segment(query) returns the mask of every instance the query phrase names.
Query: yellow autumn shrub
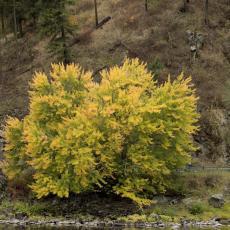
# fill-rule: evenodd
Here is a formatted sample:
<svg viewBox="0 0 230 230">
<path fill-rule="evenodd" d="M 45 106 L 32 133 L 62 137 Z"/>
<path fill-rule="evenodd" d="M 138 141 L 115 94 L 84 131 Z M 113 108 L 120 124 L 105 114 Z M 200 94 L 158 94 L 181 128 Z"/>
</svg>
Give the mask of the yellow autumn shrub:
<svg viewBox="0 0 230 230">
<path fill-rule="evenodd" d="M 169 80 L 160 85 L 153 81 L 153 76 L 146 70 L 146 65 L 135 59 L 127 61 L 120 67 L 116 66 L 107 71 L 101 73 L 102 79 L 99 85 L 92 81 L 92 73 L 83 71 L 78 65 L 53 65 L 50 76 L 37 72 L 31 84 L 30 99 L 30 112 L 22 121 L 12 118 L 8 120 L 5 133 L 6 142 L 4 171 L 11 180 L 27 167 L 33 168 L 33 182 L 30 186 L 39 198 L 52 194 L 62 197 L 68 197 L 71 192 L 78 194 L 87 191 L 101 190 L 105 188 L 123 197 L 129 198 L 141 205 L 150 204 L 149 195 L 155 193 L 165 191 L 169 185 L 168 179 L 171 172 L 189 162 L 190 158 L 190 152 L 194 151 L 193 141 L 191 137 L 197 130 L 196 124 L 198 117 L 196 110 L 197 100 L 191 84 L 191 78 L 184 78 L 182 74 L 173 81 Z"/>
</svg>

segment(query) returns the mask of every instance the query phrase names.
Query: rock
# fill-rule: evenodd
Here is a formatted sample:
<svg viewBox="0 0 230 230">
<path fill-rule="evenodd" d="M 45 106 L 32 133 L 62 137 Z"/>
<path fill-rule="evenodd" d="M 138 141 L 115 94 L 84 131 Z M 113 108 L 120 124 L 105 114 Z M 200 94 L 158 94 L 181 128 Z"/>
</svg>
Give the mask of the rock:
<svg viewBox="0 0 230 230">
<path fill-rule="evenodd" d="M 179 199 L 178 198 L 174 198 L 176 199 L 172 199 L 170 202 L 170 205 L 175 205 L 179 203 Z"/>
<path fill-rule="evenodd" d="M 204 38 L 203 34 L 199 33 L 197 33 L 196 36 L 195 40 L 197 45 L 198 49 L 202 48 L 204 44 Z"/>
<path fill-rule="evenodd" d="M 159 215 L 155 213 L 151 213 L 149 216 L 150 219 L 151 217 L 151 220 L 158 221 L 160 220 L 160 216 Z"/>
<path fill-rule="evenodd" d="M 187 36 L 187 40 L 189 44 L 190 47 L 190 51 L 193 53 L 197 52 L 203 47 L 204 43 L 204 35 L 201 33 L 195 32 L 197 31 L 193 32 L 189 30 L 186 31 Z"/>
<path fill-rule="evenodd" d="M 220 219 L 218 222 L 223 225 L 230 225 L 230 219 Z"/>
<path fill-rule="evenodd" d="M 186 205 L 188 207 L 193 204 L 197 202 L 197 200 L 193 199 L 194 198 L 184 198 L 186 199 L 182 199 L 182 203 Z M 198 202 L 199 201 L 200 201 L 199 199 Z"/>
<path fill-rule="evenodd" d="M 192 45 L 194 46 L 190 46 L 191 53 L 192 52 L 196 52 L 197 48 L 196 50 L 196 46 Z"/>
<path fill-rule="evenodd" d="M 155 203 L 161 204 L 165 204 L 169 203 L 171 199 L 168 197 L 164 196 L 160 195 L 162 196 L 154 196 L 153 200 L 157 202 Z"/>
<path fill-rule="evenodd" d="M 181 228 L 181 225 L 179 224 L 173 224 L 171 227 L 172 230 L 176 230 Z"/>
<path fill-rule="evenodd" d="M 180 225 L 183 227 L 188 226 L 190 225 L 190 221 L 185 219 L 181 219 L 180 221 Z"/>
<path fill-rule="evenodd" d="M 199 137 L 200 149 L 196 152 L 197 156 L 205 156 L 214 161 L 218 162 L 222 161 L 221 163 L 225 166 L 230 158 L 230 153 L 229 149 L 230 143 L 229 138 L 230 132 L 229 127 L 230 123 L 230 119 L 229 112 L 225 109 L 216 109 L 206 109 L 201 112 L 202 114 L 200 119 L 201 129 L 200 127 Z"/>
<path fill-rule="evenodd" d="M 28 219 L 28 214 L 23 212 L 19 212 L 15 214 L 15 219 L 20 220 L 24 220 Z"/>
<path fill-rule="evenodd" d="M 212 195 L 210 199 L 208 201 L 210 205 L 216 208 L 221 208 L 224 204 L 225 202 L 223 194 L 214 194 L 216 195 Z"/>
</svg>

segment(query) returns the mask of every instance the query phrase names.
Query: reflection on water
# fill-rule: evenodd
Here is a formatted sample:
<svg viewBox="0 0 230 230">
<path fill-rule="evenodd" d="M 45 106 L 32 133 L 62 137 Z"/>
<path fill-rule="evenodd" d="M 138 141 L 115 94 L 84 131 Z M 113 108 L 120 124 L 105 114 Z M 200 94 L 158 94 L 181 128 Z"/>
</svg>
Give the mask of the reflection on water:
<svg viewBox="0 0 230 230">
<path fill-rule="evenodd" d="M 4 225 L 0 225 L 0 230 L 102 230 L 102 228 L 84 228 L 82 227 L 78 228 L 72 227 L 47 227 L 37 226 L 39 227 L 33 226 L 20 226 Z M 135 228 L 118 228 L 112 227 L 110 228 L 104 228 L 104 230 L 109 230 L 113 229 L 120 230 L 140 230 L 140 227 L 139 229 Z M 185 228 L 181 228 L 181 230 L 200 230 L 201 228 L 187 227 Z M 157 229 L 164 230 L 169 230 L 173 228 L 170 228 L 165 229 L 159 228 L 146 228 L 146 230 L 159 230 Z M 224 227 L 220 228 L 217 229 L 221 230 L 229 230 L 230 228 L 228 227 Z M 217 228 L 215 228 L 203 228 L 205 230 L 213 230 Z M 142 229 L 144 229 L 143 227 Z"/>
</svg>

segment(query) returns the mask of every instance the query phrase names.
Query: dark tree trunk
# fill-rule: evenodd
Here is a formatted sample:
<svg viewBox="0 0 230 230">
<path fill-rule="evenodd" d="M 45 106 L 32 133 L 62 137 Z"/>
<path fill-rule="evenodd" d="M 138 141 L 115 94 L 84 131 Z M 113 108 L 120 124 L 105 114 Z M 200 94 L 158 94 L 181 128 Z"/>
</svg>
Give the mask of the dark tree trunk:
<svg viewBox="0 0 230 230">
<path fill-rule="evenodd" d="M 61 29 L 61 34 L 63 45 L 63 62 L 65 66 L 69 63 L 68 57 L 68 53 L 66 43 L 66 38 L 64 26 L 62 26 Z"/>
<path fill-rule="evenodd" d="M 4 17 L 4 9 L 2 6 L 1 13 L 1 23 L 2 29 L 1 27 L 2 31 L 2 33 L 3 35 L 5 30 Z"/>
<path fill-rule="evenodd" d="M 189 0 L 183 0 L 183 1 L 184 6 L 183 4 L 184 12 L 187 12 L 187 1 Z"/>
<path fill-rule="evenodd" d="M 18 30 L 21 38 L 22 36 L 23 38 L 23 29 L 22 24 L 23 20 L 21 19 L 19 19 L 18 22 Z"/>
<path fill-rule="evenodd" d="M 33 22 L 33 29 L 35 29 L 37 25 L 37 23 L 36 16 L 34 15 L 32 16 Z"/>
<path fill-rule="evenodd" d="M 100 20 L 100 24 L 99 22 L 96 28 L 97 28 L 97 29 L 101 27 L 110 20 L 111 20 L 111 17 L 109 16 L 107 17 L 105 17 L 101 22 Z"/>
<path fill-rule="evenodd" d="M 61 37 L 63 49 L 63 64 L 66 66 L 69 62 L 67 46 L 66 41 L 66 36 L 64 22 L 64 16 L 62 16 L 61 34 Z M 60 1 L 61 9 L 64 10 L 65 8 L 65 3 L 64 1 Z"/>
<path fill-rule="evenodd" d="M 17 23 L 16 8 L 16 4 L 15 0 L 13 0 L 13 13 L 14 27 L 14 33 L 16 40 L 17 38 Z"/>
<path fill-rule="evenodd" d="M 0 63 L 3 63 L 3 54 L 2 53 L 4 45 L 0 42 Z M 1 80 L 3 80 L 3 64 L 1 64 L 0 67 L 0 81 L 2 84 Z"/>
<path fill-rule="evenodd" d="M 98 11 L 97 4 L 97 0 L 94 0 L 95 14 L 95 21 L 96 27 L 97 27 L 99 23 L 98 18 Z"/>
<path fill-rule="evenodd" d="M 209 23 L 208 15 L 209 1 L 207 0 L 205 0 L 205 24 L 208 25 Z"/>
<path fill-rule="evenodd" d="M 145 9 L 147 13 L 148 10 L 148 0 L 145 0 Z"/>
<path fill-rule="evenodd" d="M 5 23 L 5 22 L 4 7 L 2 7 L 1 12 L 1 26 L 2 28 L 1 29 L 3 37 L 6 39 Z"/>
</svg>

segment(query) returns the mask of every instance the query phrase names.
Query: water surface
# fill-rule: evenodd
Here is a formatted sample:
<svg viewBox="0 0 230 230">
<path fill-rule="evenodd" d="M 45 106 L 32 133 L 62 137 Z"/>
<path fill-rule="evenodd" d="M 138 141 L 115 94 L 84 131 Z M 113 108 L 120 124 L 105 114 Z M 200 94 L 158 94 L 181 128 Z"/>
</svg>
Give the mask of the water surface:
<svg viewBox="0 0 230 230">
<path fill-rule="evenodd" d="M 142 229 L 151 230 L 169 230 L 173 228 L 121 228 L 117 227 L 105 228 L 95 228 L 73 227 L 54 227 L 36 226 L 20 226 L 4 225 L 0 225 L 0 230 L 109 230 L 113 229 L 118 230 L 138 230 Z M 216 228 L 204 227 L 206 228 L 189 227 L 185 227 L 187 228 L 182 228 L 179 230 L 202 230 L 200 229 L 208 230 L 212 230 L 216 229 Z M 222 228 L 218 228 L 220 230 L 229 230 L 229 227 L 220 227 Z"/>
</svg>

